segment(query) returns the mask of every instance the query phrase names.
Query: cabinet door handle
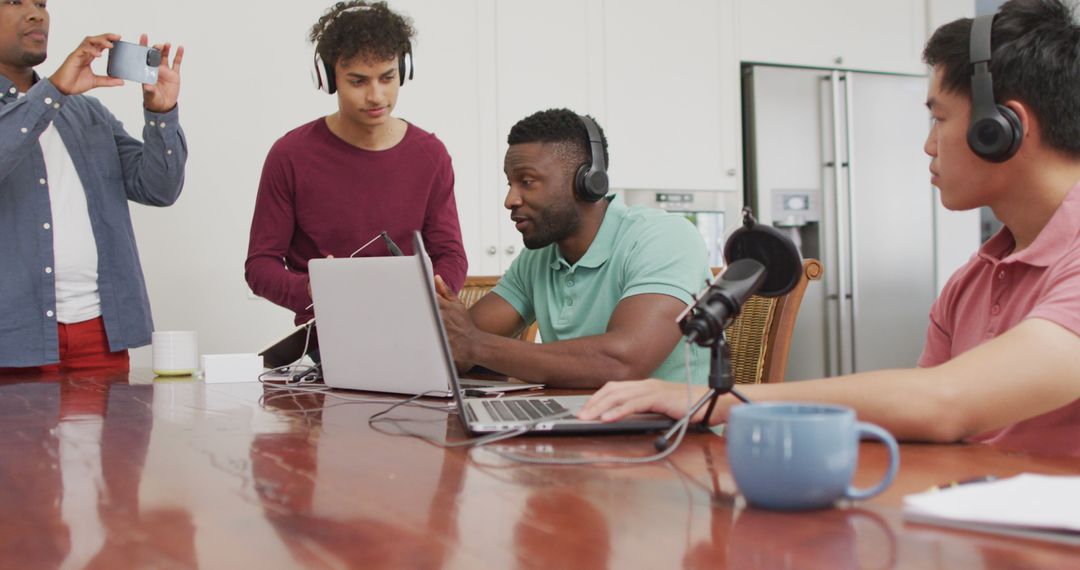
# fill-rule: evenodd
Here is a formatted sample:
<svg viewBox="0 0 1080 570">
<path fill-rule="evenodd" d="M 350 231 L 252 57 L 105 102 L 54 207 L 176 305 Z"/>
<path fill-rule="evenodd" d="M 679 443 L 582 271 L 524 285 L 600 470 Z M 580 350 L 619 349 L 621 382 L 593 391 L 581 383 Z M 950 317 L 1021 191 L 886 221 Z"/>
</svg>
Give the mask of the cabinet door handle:
<svg viewBox="0 0 1080 570">
<path fill-rule="evenodd" d="M 514 245 L 506 246 L 505 253 L 508 255 L 513 255 L 516 251 Z"/>
<path fill-rule="evenodd" d="M 497 252 L 497 248 L 494 246 L 489 246 L 491 247 L 487 248 L 486 253 L 489 255 L 495 255 Z"/>
</svg>

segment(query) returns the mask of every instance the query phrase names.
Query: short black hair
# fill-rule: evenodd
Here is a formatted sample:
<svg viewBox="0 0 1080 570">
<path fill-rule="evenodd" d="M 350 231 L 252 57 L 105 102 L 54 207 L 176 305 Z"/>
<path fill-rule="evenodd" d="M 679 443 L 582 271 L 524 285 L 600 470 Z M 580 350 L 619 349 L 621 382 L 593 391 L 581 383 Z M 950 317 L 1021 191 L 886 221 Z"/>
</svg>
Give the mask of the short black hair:
<svg viewBox="0 0 1080 570">
<path fill-rule="evenodd" d="M 338 2 L 326 11 L 310 31 L 309 40 L 316 45 L 316 50 L 323 61 L 332 66 L 342 61 L 348 61 L 359 56 L 366 62 L 391 60 L 411 50 L 411 42 L 415 34 L 411 19 L 392 11 L 384 1 L 370 2 L 363 0 L 354 0 L 345 2 Z"/>
<path fill-rule="evenodd" d="M 568 163 L 575 171 L 582 164 L 591 162 L 588 129 L 576 113 L 564 108 L 539 111 L 521 120 L 511 128 L 507 141 L 509 145 L 538 142 L 547 143 L 564 143 L 572 152 L 566 158 Z M 585 115 L 593 121 L 599 131 L 603 149 L 604 167 L 610 166 L 607 140 L 602 127 L 592 116 Z"/>
<path fill-rule="evenodd" d="M 1039 120 L 1043 137 L 1048 146 L 1080 159 L 1080 30 L 1075 19 L 1074 6 L 1061 0 L 1011 0 L 1003 4 L 993 21 L 991 37 L 992 52 L 990 65 L 996 102 L 1014 99 L 1025 103 Z M 943 90 L 970 97 L 973 67 L 970 62 L 970 33 L 973 19 L 963 18 L 944 25 L 936 30 L 925 46 L 922 59 L 929 65 L 941 69 Z"/>
</svg>

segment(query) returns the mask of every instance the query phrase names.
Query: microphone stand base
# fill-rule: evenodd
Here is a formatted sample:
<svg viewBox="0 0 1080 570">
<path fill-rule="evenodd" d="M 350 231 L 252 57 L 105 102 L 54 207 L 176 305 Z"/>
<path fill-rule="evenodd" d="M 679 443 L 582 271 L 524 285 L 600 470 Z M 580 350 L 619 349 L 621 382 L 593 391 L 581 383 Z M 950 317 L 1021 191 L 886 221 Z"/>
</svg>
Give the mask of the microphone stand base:
<svg viewBox="0 0 1080 570">
<path fill-rule="evenodd" d="M 709 391 L 704 394 L 699 401 L 689 408 L 686 415 L 672 426 L 654 442 L 654 447 L 659 451 L 665 450 L 670 444 L 671 439 L 707 402 L 708 406 L 704 416 L 697 426 L 700 431 L 707 431 L 710 426 L 709 421 L 718 399 L 723 394 L 730 393 L 745 404 L 751 402 L 734 388 L 734 378 L 732 374 L 730 360 L 730 349 L 722 335 L 711 348 L 711 365 L 709 377 Z"/>
</svg>

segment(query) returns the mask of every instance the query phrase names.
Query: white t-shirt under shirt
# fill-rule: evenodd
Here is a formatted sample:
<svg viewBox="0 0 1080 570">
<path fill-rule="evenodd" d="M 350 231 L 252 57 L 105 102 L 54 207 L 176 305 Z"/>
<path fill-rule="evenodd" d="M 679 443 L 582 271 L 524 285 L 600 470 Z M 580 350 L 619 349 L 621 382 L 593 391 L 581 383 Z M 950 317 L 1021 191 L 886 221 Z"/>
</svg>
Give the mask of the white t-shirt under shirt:
<svg viewBox="0 0 1080 570">
<path fill-rule="evenodd" d="M 78 323 L 101 316 L 100 299 L 98 288 L 98 258 L 95 238 L 93 234 L 84 188 L 66 147 L 54 125 L 50 124 L 39 139 L 46 167 L 52 218 L 50 230 L 53 234 L 54 256 L 54 267 L 45 267 L 42 271 L 54 273 L 57 299 L 56 317 L 59 323 Z"/>
</svg>

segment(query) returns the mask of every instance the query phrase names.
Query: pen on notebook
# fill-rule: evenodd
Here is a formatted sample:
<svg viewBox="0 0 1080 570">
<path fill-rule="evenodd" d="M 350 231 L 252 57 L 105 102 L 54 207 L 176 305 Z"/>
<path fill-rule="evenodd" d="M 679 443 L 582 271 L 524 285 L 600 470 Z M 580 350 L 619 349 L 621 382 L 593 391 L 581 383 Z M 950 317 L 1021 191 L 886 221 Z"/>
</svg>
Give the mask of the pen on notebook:
<svg viewBox="0 0 1080 570">
<path fill-rule="evenodd" d="M 993 475 L 985 475 L 957 481 L 952 481 L 929 488 L 928 491 L 937 491 L 975 483 L 982 483 L 996 481 L 997 477 Z"/>
</svg>

